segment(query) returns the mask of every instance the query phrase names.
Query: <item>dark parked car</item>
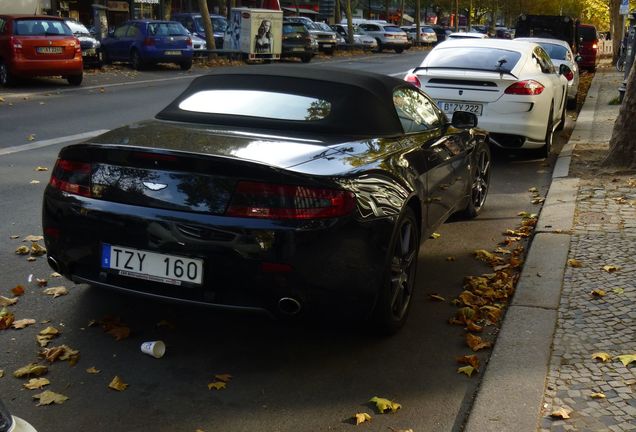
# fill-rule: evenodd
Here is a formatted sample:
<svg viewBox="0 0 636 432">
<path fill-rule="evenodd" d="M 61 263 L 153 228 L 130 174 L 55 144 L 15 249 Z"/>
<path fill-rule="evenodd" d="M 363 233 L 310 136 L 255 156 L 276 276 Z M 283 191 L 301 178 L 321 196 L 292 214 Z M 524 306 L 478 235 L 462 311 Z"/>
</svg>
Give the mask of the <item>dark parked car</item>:
<svg viewBox="0 0 636 432">
<path fill-rule="evenodd" d="M 43 197 L 43 228 L 50 266 L 73 281 L 140 294 L 232 309 L 268 311 L 273 314 L 292 315 L 315 310 L 327 315 L 370 317 L 385 332 L 397 331 L 405 322 L 413 294 L 420 244 L 455 211 L 474 218 L 484 205 L 491 175 L 487 133 L 475 128 L 477 117 L 471 113 L 455 112 L 451 123 L 424 92 L 397 78 L 336 68 L 286 65 L 225 69 L 198 78 L 178 97 L 152 120 L 117 129 L 83 143 L 62 148 Z"/>
<path fill-rule="evenodd" d="M 201 38 L 205 40 L 205 32 L 201 13 L 176 13 L 178 14 L 173 14 L 172 19 L 179 22 L 187 29 Z M 227 29 L 227 21 L 225 17 L 218 15 L 210 14 L 211 24 L 212 24 L 216 50 L 217 49 L 223 49 L 224 36 Z"/>
<path fill-rule="evenodd" d="M 103 63 L 101 45 L 100 41 L 97 40 L 81 22 L 69 19 L 64 20 L 73 33 L 73 35 L 77 37 L 80 42 L 84 66 L 101 67 Z"/>
<path fill-rule="evenodd" d="M 282 51 L 281 56 L 286 58 L 293 57 L 300 58 L 302 62 L 306 63 L 310 62 L 316 51 L 317 44 L 311 37 L 309 32 L 303 24 L 288 21 L 284 21 L 282 27 Z"/>
<path fill-rule="evenodd" d="M 121 61 L 130 62 L 134 69 L 140 70 L 150 64 L 163 63 L 174 63 L 179 65 L 183 71 L 191 68 L 193 53 L 192 41 L 186 29 L 179 23 L 175 21 L 141 20 L 132 20 L 114 29 L 102 43 L 104 62 Z"/>
<path fill-rule="evenodd" d="M 306 17 L 294 16 L 286 17 L 287 21 L 303 24 L 312 36 L 317 42 L 319 51 L 323 52 L 329 55 L 333 54 L 337 47 L 338 42 L 336 32 L 331 29 L 326 23 L 317 23 Z"/>
<path fill-rule="evenodd" d="M 50 16 L 26 15 L 0 15 L 0 85 L 4 86 L 13 84 L 16 79 L 27 77 L 50 76 L 63 76 L 70 85 L 80 85 L 83 79 L 83 63 L 80 42 L 73 34 L 62 18 Z"/>
<path fill-rule="evenodd" d="M 588 24 L 580 24 L 578 28 L 580 40 L 579 53 L 582 57 L 582 59 L 579 63 L 579 65 L 582 69 L 586 69 L 590 71 L 595 71 L 600 57 L 598 54 L 598 34 L 595 26 Z"/>
</svg>

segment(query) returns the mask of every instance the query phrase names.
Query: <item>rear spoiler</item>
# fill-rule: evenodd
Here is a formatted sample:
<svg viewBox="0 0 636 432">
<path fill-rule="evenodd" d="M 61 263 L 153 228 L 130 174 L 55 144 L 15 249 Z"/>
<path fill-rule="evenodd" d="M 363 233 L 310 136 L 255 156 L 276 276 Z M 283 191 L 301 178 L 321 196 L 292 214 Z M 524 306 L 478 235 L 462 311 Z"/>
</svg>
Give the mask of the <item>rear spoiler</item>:
<svg viewBox="0 0 636 432">
<path fill-rule="evenodd" d="M 483 69 L 475 68 L 459 68 L 453 67 L 452 70 L 465 70 L 470 71 L 489 72 L 498 73 L 501 75 L 507 75 L 511 76 L 516 79 L 518 79 L 518 77 L 508 71 L 502 70 Z M 416 72 L 421 70 L 438 69 L 449 69 L 448 67 L 438 66 L 421 66 L 413 69 L 412 73 L 416 73 Z"/>
</svg>

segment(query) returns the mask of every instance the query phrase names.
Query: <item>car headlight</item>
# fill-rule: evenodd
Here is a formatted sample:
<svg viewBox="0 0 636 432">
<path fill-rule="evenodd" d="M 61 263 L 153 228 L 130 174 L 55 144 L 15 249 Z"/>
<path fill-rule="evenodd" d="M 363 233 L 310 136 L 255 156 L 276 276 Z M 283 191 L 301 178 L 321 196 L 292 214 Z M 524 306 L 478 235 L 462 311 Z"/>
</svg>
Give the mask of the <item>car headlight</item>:
<svg viewBox="0 0 636 432">
<path fill-rule="evenodd" d="M 95 41 L 94 44 L 94 48 L 100 48 L 101 46 L 101 42 L 99 41 Z"/>
</svg>

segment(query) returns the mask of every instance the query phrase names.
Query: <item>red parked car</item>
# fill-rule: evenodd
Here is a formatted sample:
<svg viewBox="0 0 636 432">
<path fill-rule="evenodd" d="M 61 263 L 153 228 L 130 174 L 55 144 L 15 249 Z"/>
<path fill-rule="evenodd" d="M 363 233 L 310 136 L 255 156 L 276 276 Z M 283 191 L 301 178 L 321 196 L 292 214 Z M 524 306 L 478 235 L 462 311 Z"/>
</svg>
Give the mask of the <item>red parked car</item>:
<svg viewBox="0 0 636 432">
<path fill-rule="evenodd" d="M 579 24 L 578 30 L 580 39 L 579 52 L 583 59 L 579 63 L 579 67 L 582 69 L 586 69 L 590 71 L 595 71 L 599 60 L 598 49 L 598 34 L 595 26 L 588 24 Z"/>
<path fill-rule="evenodd" d="M 16 78 L 42 76 L 62 76 L 67 79 L 70 85 L 80 85 L 83 78 L 83 63 L 80 43 L 62 18 L 51 16 L 25 15 L 0 15 L 0 85 L 11 85 Z"/>
</svg>

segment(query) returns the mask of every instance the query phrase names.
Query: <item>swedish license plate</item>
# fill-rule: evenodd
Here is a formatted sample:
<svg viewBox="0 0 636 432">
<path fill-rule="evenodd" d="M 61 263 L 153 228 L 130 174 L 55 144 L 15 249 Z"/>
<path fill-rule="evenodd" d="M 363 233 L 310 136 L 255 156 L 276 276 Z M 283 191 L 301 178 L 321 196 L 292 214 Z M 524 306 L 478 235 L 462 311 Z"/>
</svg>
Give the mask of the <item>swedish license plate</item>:
<svg viewBox="0 0 636 432">
<path fill-rule="evenodd" d="M 463 111 L 470 112 L 478 116 L 481 116 L 483 111 L 483 104 L 468 103 L 458 102 L 442 101 L 438 101 L 437 104 L 440 109 L 445 113 L 450 114 L 454 113 L 456 111 Z"/>
<path fill-rule="evenodd" d="M 35 52 L 42 54 L 61 54 L 63 51 L 63 47 L 37 47 Z"/>
<path fill-rule="evenodd" d="M 167 50 L 163 52 L 165 53 L 163 54 L 168 55 L 181 55 L 181 51 L 177 50 Z"/>
<path fill-rule="evenodd" d="M 101 267 L 115 272 L 119 275 L 175 285 L 185 283 L 201 285 L 203 276 L 203 260 L 165 254 L 106 244 L 102 244 Z"/>
</svg>

